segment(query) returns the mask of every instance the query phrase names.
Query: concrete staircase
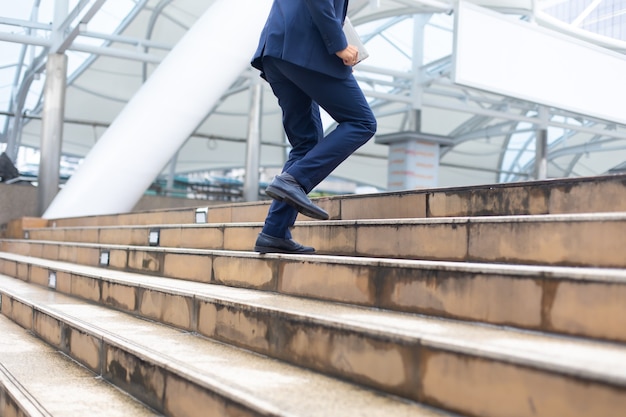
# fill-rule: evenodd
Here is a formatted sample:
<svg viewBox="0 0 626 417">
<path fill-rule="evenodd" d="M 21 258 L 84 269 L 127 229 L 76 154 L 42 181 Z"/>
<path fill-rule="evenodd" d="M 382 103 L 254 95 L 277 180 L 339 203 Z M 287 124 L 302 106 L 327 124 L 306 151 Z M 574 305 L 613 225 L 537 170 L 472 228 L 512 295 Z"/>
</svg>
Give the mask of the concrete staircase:
<svg viewBox="0 0 626 417">
<path fill-rule="evenodd" d="M 55 220 L 19 219 L 9 224 L 0 245 L 0 416 L 166 415 L 171 416 L 502 416 L 626 416 L 626 176 L 609 176 L 320 199 L 316 201 L 332 215 L 324 222 L 300 218 L 293 232 L 296 239 L 319 249 L 315 256 L 260 254 L 251 251 L 267 210 L 268 202 Z"/>
</svg>

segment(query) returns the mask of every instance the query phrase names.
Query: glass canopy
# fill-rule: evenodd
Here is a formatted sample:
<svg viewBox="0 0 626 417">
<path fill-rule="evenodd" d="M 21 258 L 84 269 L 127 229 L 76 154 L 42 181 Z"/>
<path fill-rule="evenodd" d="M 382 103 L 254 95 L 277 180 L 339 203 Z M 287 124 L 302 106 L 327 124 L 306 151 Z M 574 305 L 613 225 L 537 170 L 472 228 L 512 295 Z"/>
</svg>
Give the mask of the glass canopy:
<svg viewBox="0 0 626 417">
<path fill-rule="evenodd" d="M 416 130 L 450 139 L 441 148 L 437 186 L 455 186 L 535 179 L 537 119 L 547 120 L 547 177 L 599 175 L 623 169 L 626 161 L 626 127 L 614 122 L 455 84 L 452 79 L 455 22 L 452 2 L 437 0 L 351 0 L 349 14 L 372 55 L 354 71 L 378 119 L 378 136 Z M 69 176 L 171 48 L 211 5 L 213 1 L 177 0 L 0 0 L 0 151 L 5 151 L 22 173 L 37 173 L 46 56 L 59 32 L 67 45 L 68 69 L 61 175 Z M 163 178 L 178 176 L 200 180 L 216 176 L 239 181 L 244 174 L 251 85 L 259 74 L 250 68 L 231 86 L 214 109 L 207 109 L 207 117 L 163 170 Z M 626 51 L 626 0 L 475 0 L 477 4 L 519 20 L 527 21 L 622 54 Z M 326 192 L 357 192 L 388 189 L 389 147 L 372 140 L 346 161 L 319 188 Z M 270 178 L 281 166 L 289 149 L 282 130 L 280 110 L 267 84 L 263 87 L 260 164 L 262 181 Z M 65 7 L 70 14 L 60 27 L 55 14 Z M 333 128 L 332 120 L 325 116 L 326 128 Z"/>
</svg>

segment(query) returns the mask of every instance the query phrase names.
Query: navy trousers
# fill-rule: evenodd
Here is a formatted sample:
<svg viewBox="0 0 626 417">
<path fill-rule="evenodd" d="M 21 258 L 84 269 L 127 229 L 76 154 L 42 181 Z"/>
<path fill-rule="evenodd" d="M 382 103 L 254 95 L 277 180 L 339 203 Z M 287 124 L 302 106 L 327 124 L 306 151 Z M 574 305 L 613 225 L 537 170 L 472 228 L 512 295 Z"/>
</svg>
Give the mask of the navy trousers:
<svg viewBox="0 0 626 417">
<path fill-rule="evenodd" d="M 358 84 L 352 75 L 344 80 L 304 68 L 276 58 L 264 57 L 263 62 L 264 73 L 277 99 L 283 114 L 283 126 L 292 148 L 282 170 L 292 175 L 308 193 L 331 173 L 340 164 L 373 136 L 376 130 L 376 120 Z M 292 238 L 289 229 L 294 224 L 298 213 L 296 209 L 282 202 L 272 201 L 263 230 L 268 235 L 281 238 Z M 320 116 L 320 106 L 337 122 L 336 128 L 325 137 Z"/>
</svg>

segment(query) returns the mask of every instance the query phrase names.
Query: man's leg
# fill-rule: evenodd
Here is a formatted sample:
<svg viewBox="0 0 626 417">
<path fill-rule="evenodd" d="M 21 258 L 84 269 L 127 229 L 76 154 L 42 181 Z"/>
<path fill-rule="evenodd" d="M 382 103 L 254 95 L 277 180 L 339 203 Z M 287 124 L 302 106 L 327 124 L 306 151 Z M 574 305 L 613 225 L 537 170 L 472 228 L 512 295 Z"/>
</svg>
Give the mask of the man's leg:
<svg viewBox="0 0 626 417">
<path fill-rule="evenodd" d="M 296 162 L 304 157 L 317 143 L 323 136 L 323 130 L 319 112 L 319 106 L 314 102 L 278 70 L 274 64 L 275 60 L 270 58 L 265 60 L 264 65 L 266 76 L 278 101 L 283 113 L 283 125 L 288 139 L 292 147 L 288 159 L 283 167 L 283 171 L 287 170 Z M 275 237 L 291 239 L 289 229 L 295 222 L 298 212 L 295 208 L 284 202 L 275 201 L 271 204 L 262 233 Z"/>
<path fill-rule="evenodd" d="M 376 120 L 356 80 L 351 76 L 346 79 L 338 79 L 313 71 L 307 70 L 293 64 L 279 60 L 272 60 L 275 66 L 290 83 L 297 86 L 301 94 L 308 96 L 322 107 L 338 124 L 336 129 L 320 140 L 301 157 L 285 170 L 295 178 L 304 188 L 307 193 L 323 180 L 343 161 L 372 137 L 376 130 Z"/>
</svg>

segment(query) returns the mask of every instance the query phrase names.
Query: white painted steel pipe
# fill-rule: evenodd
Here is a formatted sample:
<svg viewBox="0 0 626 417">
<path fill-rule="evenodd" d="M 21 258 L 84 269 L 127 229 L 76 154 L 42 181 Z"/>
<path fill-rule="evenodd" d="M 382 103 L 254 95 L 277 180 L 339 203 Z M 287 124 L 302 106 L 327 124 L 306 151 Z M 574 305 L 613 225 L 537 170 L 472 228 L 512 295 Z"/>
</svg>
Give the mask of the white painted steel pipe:
<svg viewBox="0 0 626 417">
<path fill-rule="evenodd" d="M 129 212 L 175 153 L 203 120 L 210 109 L 217 104 L 222 95 L 249 65 L 271 5 L 272 0 L 216 0 L 177 44 L 117 117 L 86 157 L 80 168 L 70 179 L 42 216 L 47 219 Z"/>
</svg>

